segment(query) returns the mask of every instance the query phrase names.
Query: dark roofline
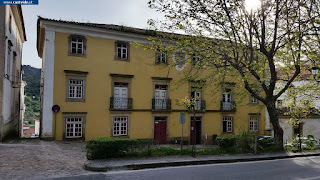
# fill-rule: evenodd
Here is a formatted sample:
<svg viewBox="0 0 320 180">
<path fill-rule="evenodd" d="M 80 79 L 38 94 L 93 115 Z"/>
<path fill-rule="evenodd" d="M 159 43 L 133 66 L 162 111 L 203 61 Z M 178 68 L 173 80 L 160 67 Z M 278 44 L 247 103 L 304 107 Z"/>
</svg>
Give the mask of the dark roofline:
<svg viewBox="0 0 320 180">
<path fill-rule="evenodd" d="M 47 18 L 44 18 L 40 16 L 38 16 L 38 21 L 41 20 L 56 22 L 61 23 L 76 25 L 91 27 L 103 29 L 113 30 L 122 32 L 133 33 L 142 35 L 155 36 L 160 36 L 164 33 L 168 35 L 169 34 L 174 34 L 172 33 L 159 32 L 154 30 L 148 29 L 144 29 L 131 27 L 119 25 L 111 24 L 105 24 L 91 23 L 87 23 L 72 21 L 59 20 Z"/>
</svg>

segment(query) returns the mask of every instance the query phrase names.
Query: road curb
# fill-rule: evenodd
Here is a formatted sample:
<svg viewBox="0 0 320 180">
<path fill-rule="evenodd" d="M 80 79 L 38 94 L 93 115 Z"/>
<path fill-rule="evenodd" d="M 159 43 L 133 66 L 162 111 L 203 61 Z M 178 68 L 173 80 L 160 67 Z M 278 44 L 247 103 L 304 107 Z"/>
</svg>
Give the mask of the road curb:
<svg viewBox="0 0 320 180">
<path fill-rule="evenodd" d="M 301 157 L 318 156 L 320 156 L 320 153 L 317 153 L 313 154 L 303 154 L 279 156 L 266 157 L 254 158 L 245 158 L 231 159 L 209 160 L 200 160 L 182 161 L 164 162 L 156 163 L 134 164 L 119 166 L 99 166 L 94 164 L 96 163 L 91 163 L 95 160 L 93 160 L 85 162 L 84 167 L 87 170 L 97 172 L 119 171 L 120 170 L 132 170 L 147 169 L 152 168 L 173 167 L 181 166 L 194 165 L 215 164 L 227 163 L 244 162 L 257 161 L 268 160 L 285 159 Z"/>
</svg>

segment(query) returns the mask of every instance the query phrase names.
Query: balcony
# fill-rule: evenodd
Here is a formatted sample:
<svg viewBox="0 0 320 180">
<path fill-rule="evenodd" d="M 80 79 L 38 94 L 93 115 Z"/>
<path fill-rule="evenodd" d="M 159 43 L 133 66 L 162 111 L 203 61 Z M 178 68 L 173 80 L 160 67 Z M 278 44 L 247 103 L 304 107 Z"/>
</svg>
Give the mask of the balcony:
<svg viewBox="0 0 320 180">
<path fill-rule="evenodd" d="M 152 99 L 152 109 L 155 110 L 171 110 L 171 99 Z"/>
<path fill-rule="evenodd" d="M 220 109 L 223 111 L 236 111 L 236 102 L 235 101 L 225 102 L 221 101 L 221 104 Z"/>
<path fill-rule="evenodd" d="M 206 102 L 203 100 L 196 100 L 196 102 L 195 107 L 193 104 L 189 110 L 193 110 L 192 109 L 194 106 L 194 110 L 199 111 L 204 110 L 206 107 Z"/>
<path fill-rule="evenodd" d="M 115 97 L 111 97 L 110 100 L 110 109 L 132 109 L 132 103 L 133 99 L 131 98 L 125 98 Z"/>
<path fill-rule="evenodd" d="M 280 107 L 276 107 L 278 115 L 279 114 L 288 113 L 293 110 L 294 110 L 294 108 L 286 107 L 282 106 Z"/>
</svg>

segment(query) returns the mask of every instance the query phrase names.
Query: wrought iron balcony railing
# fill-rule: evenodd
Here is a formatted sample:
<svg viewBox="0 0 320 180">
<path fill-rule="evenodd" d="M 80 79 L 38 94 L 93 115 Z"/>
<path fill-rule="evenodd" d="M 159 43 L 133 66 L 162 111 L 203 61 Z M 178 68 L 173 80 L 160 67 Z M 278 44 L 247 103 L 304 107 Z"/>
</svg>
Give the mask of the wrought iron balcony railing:
<svg viewBox="0 0 320 180">
<path fill-rule="evenodd" d="M 131 98 L 127 98 L 115 97 L 111 97 L 110 100 L 110 109 L 132 109 L 132 103 L 133 99 Z"/>
<path fill-rule="evenodd" d="M 171 108 L 171 99 L 152 99 L 152 109 L 155 110 L 170 110 Z"/>
<path fill-rule="evenodd" d="M 199 111 L 200 110 L 204 110 L 206 107 L 206 102 L 203 100 L 196 100 L 195 105 L 191 105 L 191 108 L 188 110 L 192 110 L 194 106 L 194 110 Z"/>
<path fill-rule="evenodd" d="M 236 105 L 235 101 L 226 102 L 222 101 L 221 100 L 221 104 L 220 109 L 224 111 L 236 111 Z"/>
</svg>

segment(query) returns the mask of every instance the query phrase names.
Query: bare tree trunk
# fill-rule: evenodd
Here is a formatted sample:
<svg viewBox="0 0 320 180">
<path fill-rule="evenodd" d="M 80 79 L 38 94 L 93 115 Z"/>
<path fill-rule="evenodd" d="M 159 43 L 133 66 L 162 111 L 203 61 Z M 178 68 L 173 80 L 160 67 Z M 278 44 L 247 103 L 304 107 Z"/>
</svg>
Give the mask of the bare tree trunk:
<svg viewBox="0 0 320 180">
<path fill-rule="evenodd" d="M 275 107 L 275 103 L 273 102 L 268 102 L 267 107 L 267 108 L 269 115 L 271 124 L 272 122 L 274 132 L 274 136 L 275 142 L 277 149 L 282 150 L 283 148 L 283 130 L 280 125 L 278 116 L 277 111 L 277 109 Z"/>
</svg>

